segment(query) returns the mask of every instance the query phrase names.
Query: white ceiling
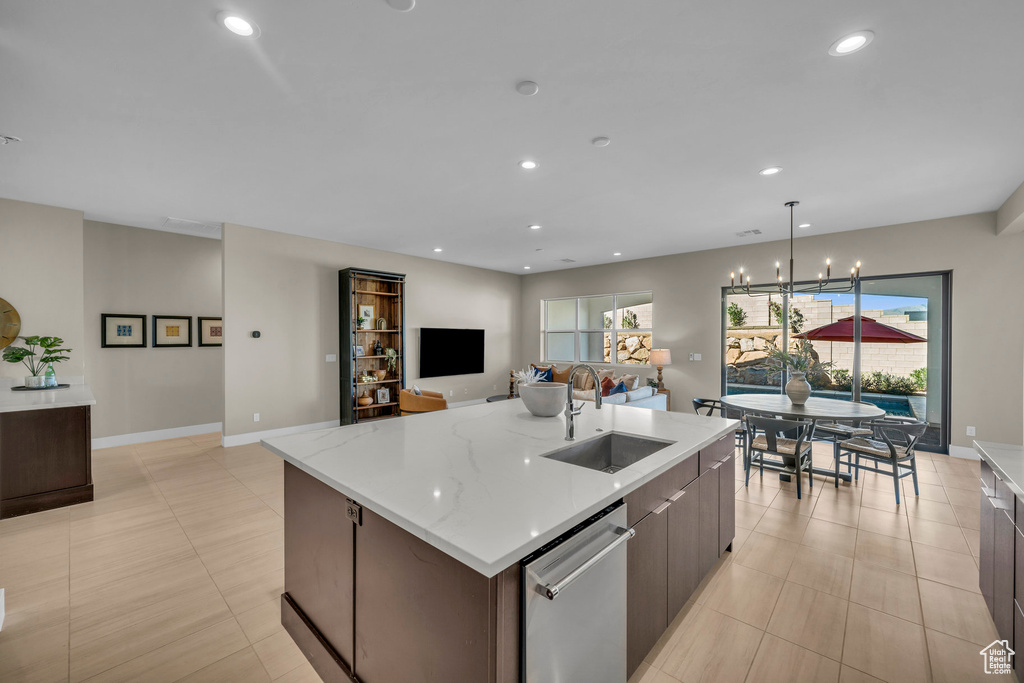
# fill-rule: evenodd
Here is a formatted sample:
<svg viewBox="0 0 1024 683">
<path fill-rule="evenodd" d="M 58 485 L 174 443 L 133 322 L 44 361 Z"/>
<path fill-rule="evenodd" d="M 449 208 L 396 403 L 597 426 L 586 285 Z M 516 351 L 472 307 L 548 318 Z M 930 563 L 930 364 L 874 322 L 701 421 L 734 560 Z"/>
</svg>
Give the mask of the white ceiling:
<svg viewBox="0 0 1024 683">
<path fill-rule="evenodd" d="M 815 224 L 807 233 L 839 231 L 996 209 L 1024 179 L 1024 50 L 1020 49 L 1024 4 L 1017 0 L 850 0 L 731 0 L 420 0 L 413 12 L 397 13 L 382 0 L 249 0 L 150 2 L 131 0 L 0 1 L 0 134 L 20 136 L 24 142 L 0 147 L 0 196 L 80 209 L 90 218 L 158 229 L 168 217 L 236 223 L 519 273 L 570 267 L 558 260 L 568 257 L 583 265 L 640 257 L 740 244 L 735 232 L 760 227 L 759 240 L 779 239 L 789 232 L 785 200 L 800 199 L 797 219 Z M 258 41 L 234 37 L 213 20 L 225 8 L 255 19 L 263 31 Z M 834 39 L 861 28 L 875 31 L 875 41 L 863 51 L 840 59 L 826 54 Z M 539 82 L 540 94 L 525 98 L 513 88 L 523 78 Z M 760 177 L 756 171 L 771 164 L 785 167 L 776 177 Z M 516 166 L 524 157 L 538 160 L 540 168 L 527 173 Z M 612 138 L 605 149 L 589 144 L 596 135 Z"/>
</svg>

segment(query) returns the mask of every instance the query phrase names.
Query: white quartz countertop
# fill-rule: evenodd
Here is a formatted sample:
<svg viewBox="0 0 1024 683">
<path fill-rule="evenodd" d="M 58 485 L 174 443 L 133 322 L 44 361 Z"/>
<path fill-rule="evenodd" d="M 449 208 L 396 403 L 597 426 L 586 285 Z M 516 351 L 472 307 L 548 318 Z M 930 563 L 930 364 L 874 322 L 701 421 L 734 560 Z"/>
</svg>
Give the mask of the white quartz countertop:
<svg viewBox="0 0 1024 683">
<path fill-rule="evenodd" d="M 974 441 L 975 449 L 983 460 L 990 465 L 995 473 L 1009 486 L 1015 495 L 1024 499 L 1024 446 L 980 441 Z"/>
<path fill-rule="evenodd" d="M 22 381 L 15 380 L 8 378 L 0 378 L 0 413 L 22 411 L 80 406 L 95 405 L 96 401 L 88 385 L 83 383 L 80 378 L 73 378 L 59 377 L 58 381 L 62 383 L 70 383 L 70 387 L 44 390 L 18 391 L 12 391 L 10 387 L 23 385 Z"/>
<path fill-rule="evenodd" d="M 598 411 L 588 404 L 576 419 L 576 442 L 612 431 L 676 442 L 612 475 L 541 457 L 566 445 L 564 417 L 536 418 L 517 399 L 268 439 L 261 443 L 278 456 L 489 578 L 605 507 L 736 428 L 737 421 L 609 404 Z"/>
</svg>

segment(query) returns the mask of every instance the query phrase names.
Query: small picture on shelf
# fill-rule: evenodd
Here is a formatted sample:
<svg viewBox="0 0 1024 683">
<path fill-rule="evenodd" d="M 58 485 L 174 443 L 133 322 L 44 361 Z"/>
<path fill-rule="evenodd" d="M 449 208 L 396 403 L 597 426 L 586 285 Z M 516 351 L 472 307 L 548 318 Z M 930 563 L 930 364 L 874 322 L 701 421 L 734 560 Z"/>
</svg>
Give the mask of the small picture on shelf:
<svg viewBox="0 0 1024 683">
<path fill-rule="evenodd" d="M 388 388 L 381 388 L 376 390 L 376 402 L 380 404 L 389 403 L 390 401 L 390 394 Z"/>
<path fill-rule="evenodd" d="M 361 357 L 365 355 L 364 351 L 364 347 L 361 345 L 357 345 L 355 348 L 355 356 L 357 357 Z"/>
<path fill-rule="evenodd" d="M 373 305 L 367 305 L 363 304 L 358 306 L 358 319 L 362 319 L 359 323 L 359 329 L 373 329 L 374 315 L 375 310 Z"/>
</svg>

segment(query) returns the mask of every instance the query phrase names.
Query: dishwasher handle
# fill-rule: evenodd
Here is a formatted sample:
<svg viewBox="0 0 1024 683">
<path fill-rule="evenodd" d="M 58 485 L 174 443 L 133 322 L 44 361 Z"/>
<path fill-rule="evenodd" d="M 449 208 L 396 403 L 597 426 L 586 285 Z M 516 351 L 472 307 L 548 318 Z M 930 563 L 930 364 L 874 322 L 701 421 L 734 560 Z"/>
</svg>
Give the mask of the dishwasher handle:
<svg viewBox="0 0 1024 683">
<path fill-rule="evenodd" d="M 549 584 L 539 588 L 540 592 L 550 600 L 554 600 L 561 592 L 620 545 L 632 538 L 636 533 L 634 528 L 623 529 L 619 528 L 617 532 L 619 536 L 555 584 Z"/>
</svg>

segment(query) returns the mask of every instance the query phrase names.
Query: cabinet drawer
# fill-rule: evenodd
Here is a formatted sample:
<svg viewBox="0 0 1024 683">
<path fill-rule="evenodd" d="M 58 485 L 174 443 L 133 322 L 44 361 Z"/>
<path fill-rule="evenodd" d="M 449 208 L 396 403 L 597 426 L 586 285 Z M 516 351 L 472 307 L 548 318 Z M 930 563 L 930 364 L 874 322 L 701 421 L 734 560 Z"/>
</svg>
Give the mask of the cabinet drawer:
<svg viewBox="0 0 1024 683">
<path fill-rule="evenodd" d="M 980 462 L 980 477 L 982 485 L 990 490 L 995 488 L 995 475 L 990 466 L 983 460 Z"/>
<path fill-rule="evenodd" d="M 1004 511 L 1011 521 L 1015 521 L 1016 498 L 1009 486 L 999 478 L 997 476 L 995 482 L 996 503 L 998 508 Z"/>
<path fill-rule="evenodd" d="M 694 454 L 623 498 L 627 506 L 627 522 L 631 527 L 697 478 L 698 460 L 698 455 Z"/>
<path fill-rule="evenodd" d="M 699 474 L 702 475 L 712 467 L 716 462 L 720 462 L 735 451 L 735 436 L 731 433 L 699 451 Z"/>
</svg>

